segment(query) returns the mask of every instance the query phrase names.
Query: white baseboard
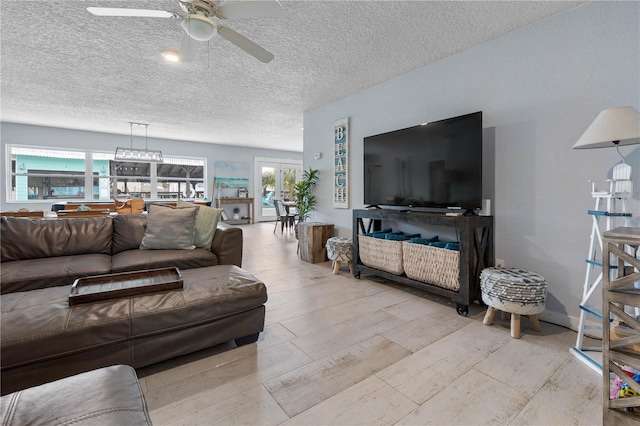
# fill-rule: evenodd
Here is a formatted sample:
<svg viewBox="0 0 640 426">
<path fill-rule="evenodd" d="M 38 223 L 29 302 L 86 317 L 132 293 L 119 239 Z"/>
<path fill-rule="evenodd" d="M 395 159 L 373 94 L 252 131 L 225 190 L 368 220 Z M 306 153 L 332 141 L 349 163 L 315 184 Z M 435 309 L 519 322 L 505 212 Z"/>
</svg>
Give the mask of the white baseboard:
<svg viewBox="0 0 640 426">
<path fill-rule="evenodd" d="M 565 327 L 577 332 L 579 327 L 579 318 L 570 316 L 547 310 L 546 309 L 543 313 L 538 315 L 539 320 Z M 601 330 L 601 322 L 596 318 L 585 320 L 585 333 L 587 336 L 599 339 L 601 338 L 601 331 L 594 330 L 594 328 Z"/>
</svg>

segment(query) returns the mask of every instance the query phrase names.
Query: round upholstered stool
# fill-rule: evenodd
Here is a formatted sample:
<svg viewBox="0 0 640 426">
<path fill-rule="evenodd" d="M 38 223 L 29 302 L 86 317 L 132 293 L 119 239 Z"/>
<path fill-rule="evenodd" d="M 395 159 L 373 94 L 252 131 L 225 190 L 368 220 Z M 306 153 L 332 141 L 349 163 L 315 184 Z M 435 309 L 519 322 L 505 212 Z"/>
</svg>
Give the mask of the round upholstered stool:
<svg viewBox="0 0 640 426">
<path fill-rule="evenodd" d="M 533 272 L 514 268 L 496 268 L 492 267 L 484 269 L 481 273 L 481 292 L 483 302 L 489 306 L 482 324 L 491 325 L 495 314 L 497 310 L 511 314 L 511 337 L 520 339 L 520 321 L 521 315 L 529 316 L 533 330 L 540 331 L 540 327 L 537 315 L 544 311 L 547 291 L 547 282 L 545 278 Z"/>
<path fill-rule="evenodd" d="M 328 239 L 326 245 L 328 259 L 332 260 L 333 274 L 339 273 L 340 264 L 341 260 L 347 262 L 351 273 L 353 274 L 352 255 L 352 238 L 345 238 L 333 237 Z"/>
</svg>

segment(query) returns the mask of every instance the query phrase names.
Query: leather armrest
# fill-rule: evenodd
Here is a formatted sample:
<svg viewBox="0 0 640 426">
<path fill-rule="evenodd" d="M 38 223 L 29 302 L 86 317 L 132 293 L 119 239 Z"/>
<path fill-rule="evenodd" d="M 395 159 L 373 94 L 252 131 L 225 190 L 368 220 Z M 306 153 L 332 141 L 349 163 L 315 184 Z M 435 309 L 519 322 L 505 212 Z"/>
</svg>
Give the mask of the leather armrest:
<svg viewBox="0 0 640 426">
<path fill-rule="evenodd" d="M 213 239 L 211 251 L 218 256 L 219 264 L 226 265 L 235 265 L 242 268 L 243 238 L 242 229 L 225 223 L 219 222 L 215 233 Z"/>
</svg>

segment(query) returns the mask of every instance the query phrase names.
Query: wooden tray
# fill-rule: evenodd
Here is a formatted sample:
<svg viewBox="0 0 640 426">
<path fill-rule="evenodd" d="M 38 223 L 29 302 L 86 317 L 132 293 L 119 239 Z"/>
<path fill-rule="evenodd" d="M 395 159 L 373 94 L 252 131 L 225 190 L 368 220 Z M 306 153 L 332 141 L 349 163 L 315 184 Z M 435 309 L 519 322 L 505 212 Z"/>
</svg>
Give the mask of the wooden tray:
<svg viewBox="0 0 640 426">
<path fill-rule="evenodd" d="M 92 302 L 116 298 L 127 297 L 149 293 L 183 288 L 183 280 L 180 272 L 176 267 L 165 268 L 93 276 L 76 279 L 72 286 L 69 298 L 69 305 Z"/>
</svg>

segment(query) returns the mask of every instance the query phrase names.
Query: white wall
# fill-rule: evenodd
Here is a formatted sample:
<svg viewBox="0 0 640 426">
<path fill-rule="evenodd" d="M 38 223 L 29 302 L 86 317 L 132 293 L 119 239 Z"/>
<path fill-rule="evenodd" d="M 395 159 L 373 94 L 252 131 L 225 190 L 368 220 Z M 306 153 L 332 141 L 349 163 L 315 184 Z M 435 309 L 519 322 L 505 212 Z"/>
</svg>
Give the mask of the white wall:
<svg viewBox="0 0 640 426">
<path fill-rule="evenodd" d="M 480 110 L 484 113 L 485 134 L 494 134 L 495 157 L 486 160 L 495 164 L 494 176 L 486 176 L 485 180 L 496 182 L 494 188 L 484 188 L 491 195 L 496 227 L 496 258 L 506 259 L 506 265 L 532 270 L 545 276 L 549 282 L 549 294 L 543 318 L 576 329 L 592 220 L 585 212 L 593 207 L 588 180 L 605 181 L 619 159 L 614 149 L 572 150 L 573 145 L 599 112 L 608 107 L 630 105 L 640 110 L 640 2 L 591 2 L 569 11 L 480 45 L 305 114 L 304 125 L 304 165 L 320 169 L 321 182 L 317 190 L 319 209 L 312 219 L 336 224 L 340 236 L 351 236 L 352 211 L 332 208 L 331 196 L 333 122 L 344 117 L 351 117 L 350 178 L 352 208 L 363 208 L 362 140 L 366 136 Z M 636 194 L 630 204 L 635 216 L 631 225 L 639 227 L 640 145 L 620 148 L 633 168 Z M 313 158 L 314 152 L 325 153 L 320 161 Z"/>
<path fill-rule="evenodd" d="M 14 144 L 79 149 L 88 149 L 109 152 L 115 152 L 116 147 L 121 146 L 128 147 L 131 143 L 130 135 L 122 135 L 74 130 L 48 127 L 34 126 L 2 122 L 0 126 L 0 143 L 2 155 L 0 163 L 0 174 L 3 178 L 3 184 L 0 189 L 0 211 L 16 210 L 23 207 L 31 209 L 49 209 L 51 205 L 51 200 L 43 200 L 40 204 L 32 203 L 6 202 L 7 189 L 4 180 L 6 173 L 6 144 Z M 211 200 L 213 188 L 212 182 L 215 175 L 215 161 L 242 161 L 248 164 L 250 183 L 250 196 L 253 197 L 254 179 L 254 157 L 263 157 L 283 159 L 302 159 L 302 153 L 297 152 L 239 147 L 164 139 L 148 138 L 148 145 L 150 149 L 160 149 L 164 155 L 169 155 L 193 157 L 203 157 L 207 159 L 207 173 L 208 192 L 207 197 Z M 144 140 L 134 134 L 133 147 L 143 147 Z"/>
</svg>

